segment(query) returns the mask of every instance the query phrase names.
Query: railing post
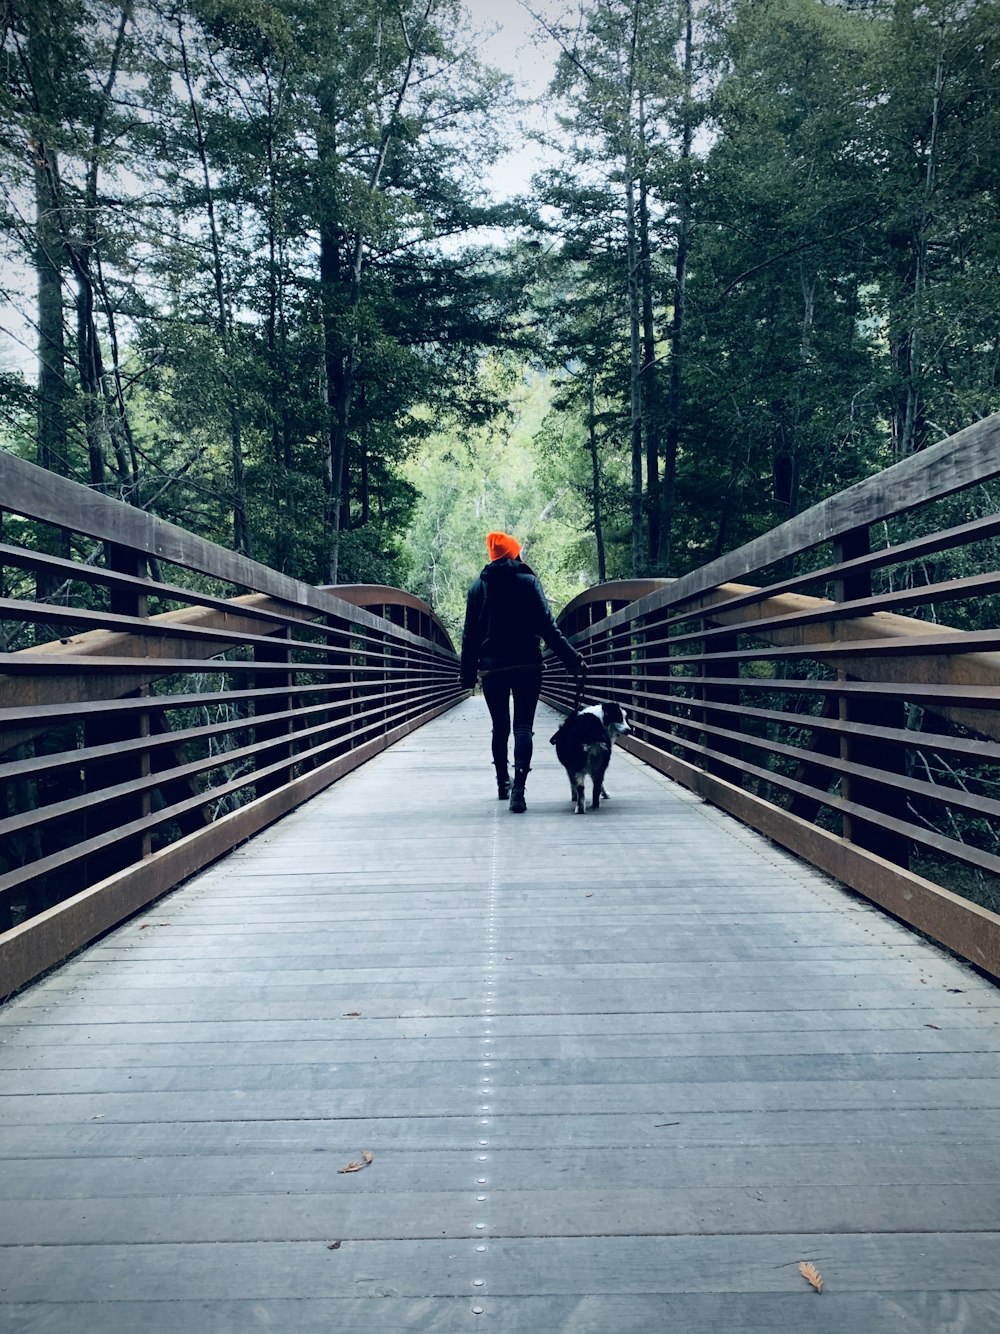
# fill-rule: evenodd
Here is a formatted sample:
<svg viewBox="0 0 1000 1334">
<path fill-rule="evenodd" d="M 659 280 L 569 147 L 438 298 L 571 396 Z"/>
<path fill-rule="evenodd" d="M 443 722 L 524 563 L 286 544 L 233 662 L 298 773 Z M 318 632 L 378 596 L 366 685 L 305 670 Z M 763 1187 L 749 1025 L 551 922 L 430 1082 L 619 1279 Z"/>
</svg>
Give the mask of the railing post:
<svg viewBox="0 0 1000 1334">
<path fill-rule="evenodd" d="M 150 736 L 150 715 L 143 711 L 138 713 L 113 714 L 86 720 L 83 730 L 84 746 L 120 745 L 120 750 L 112 757 L 88 763 L 85 767 L 85 787 L 88 792 L 98 793 L 104 789 L 148 777 L 151 770 L 149 746 L 140 744 Z M 83 869 L 87 883 L 92 884 L 149 855 L 151 850 L 151 837 L 149 832 L 124 839 L 116 838 L 86 858 Z M 151 811 L 151 794 L 148 788 L 143 792 L 101 804 L 87 811 L 84 818 L 87 837 L 108 835 L 124 824 L 148 816 Z M 146 559 L 130 547 L 106 542 L 104 550 L 107 569 L 141 579 L 146 576 Z M 109 598 L 110 610 L 116 614 L 145 618 L 148 611 L 148 599 L 145 591 L 111 586 Z M 148 696 L 148 685 L 122 696 L 126 699 Z"/>
<path fill-rule="evenodd" d="M 270 722 L 266 721 L 267 715 L 291 712 L 293 700 L 291 695 L 269 696 L 263 699 L 259 696 L 254 699 L 254 718 L 262 720 L 254 723 L 254 743 L 258 744 L 292 734 L 292 718 L 278 718 Z M 255 781 L 255 796 L 258 798 L 276 790 L 291 780 L 292 764 L 273 773 Z M 293 760 L 293 746 L 290 739 L 286 744 L 270 747 L 255 757 L 254 764 L 257 770 L 265 769 L 280 759 Z M 289 688 L 294 684 L 295 674 L 291 669 L 288 673 L 264 672 L 253 674 L 254 688 L 258 690 L 284 686 Z M 266 646 L 257 644 L 253 648 L 254 661 L 284 663 L 292 666 L 291 651 L 283 645 Z"/>
<path fill-rule="evenodd" d="M 906 796 L 890 783 L 882 784 L 844 773 L 840 789 L 846 801 L 869 808 L 876 818 L 869 822 L 844 813 L 842 831 L 845 840 L 904 867 L 909 865 L 909 841 L 880 824 L 877 818 L 881 814 L 906 820 Z M 839 696 L 839 719 L 846 723 L 897 728 L 905 728 L 905 711 L 902 699 L 868 699 L 863 692 L 864 682 L 840 669 L 838 679 L 859 683 L 861 690 Z M 888 774 L 905 774 L 905 753 L 902 747 L 888 746 L 854 731 L 841 731 L 840 760 L 880 769 Z M 833 543 L 834 564 L 839 564 L 870 554 L 870 532 L 866 524 L 842 533 Z M 870 570 L 842 574 L 834 580 L 834 599 L 839 602 L 869 598 L 872 594 Z"/>
<path fill-rule="evenodd" d="M 702 675 L 728 679 L 738 682 L 740 673 L 738 653 L 739 645 L 738 633 L 733 632 L 716 636 L 707 641 L 708 652 L 728 655 L 719 661 L 702 665 Z M 704 704 L 721 703 L 738 705 L 740 701 L 739 685 L 710 685 L 703 686 L 702 695 Z M 726 763 L 723 758 L 707 757 L 704 765 L 708 771 L 738 786 L 742 786 L 742 773 L 738 768 Z M 742 749 L 738 741 L 703 733 L 704 745 L 721 756 L 727 755 L 740 758 Z M 713 713 L 710 707 L 702 711 L 703 722 L 739 729 L 738 715 L 733 722 L 728 721 L 733 715 Z"/>
<path fill-rule="evenodd" d="M 656 746 L 665 744 L 663 737 L 666 731 L 672 730 L 672 726 L 651 715 L 661 709 L 670 699 L 670 662 L 651 667 L 648 663 L 650 657 L 668 657 L 668 645 L 663 639 L 663 623 L 670 616 L 670 608 L 665 608 L 641 618 L 645 661 L 643 667 L 642 694 L 644 702 L 643 726 L 647 731 L 638 738 Z"/>
<path fill-rule="evenodd" d="M 336 661 L 336 670 L 326 673 L 322 683 L 331 689 L 325 694 L 330 706 L 323 716 L 324 723 L 328 725 L 337 742 L 333 755 L 341 755 L 350 749 L 351 719 L 354 708 L 353 693 L 353 659 L 354 643 L 351 637 L 351 624 L 327 615 L 322 622 L 326 628 L 342 631 L 343 635 L 335 641 L 332 637 L 327 639 L 328 646 L 336 644 L 335 652 L 328 654 L 326 661 L 330 666 Z"/>
</svg>

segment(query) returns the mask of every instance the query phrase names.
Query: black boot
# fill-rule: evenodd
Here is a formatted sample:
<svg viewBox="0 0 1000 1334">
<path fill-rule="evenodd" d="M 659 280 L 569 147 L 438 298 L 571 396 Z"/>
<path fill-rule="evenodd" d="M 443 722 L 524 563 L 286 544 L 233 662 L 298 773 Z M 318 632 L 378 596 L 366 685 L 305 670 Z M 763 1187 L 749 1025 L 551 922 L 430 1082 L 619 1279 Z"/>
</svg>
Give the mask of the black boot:
<svg viewBox="0 0 1000 1334">
<path fill-rule="evenodd" d="M 512 813 L 522 813 L 526 811 L 525 792 L 525 787 L 528 769 L 516 767 L 512 786 L 510 794 L 509 809 Z"/>
<path fill-rule="evenodd" d="M 497 795 L 499 800 L 507 800 L 510 794 L 510 777 L 506 761 L 503 765 L 495 764 L 497 785 Z"/>
</svg>

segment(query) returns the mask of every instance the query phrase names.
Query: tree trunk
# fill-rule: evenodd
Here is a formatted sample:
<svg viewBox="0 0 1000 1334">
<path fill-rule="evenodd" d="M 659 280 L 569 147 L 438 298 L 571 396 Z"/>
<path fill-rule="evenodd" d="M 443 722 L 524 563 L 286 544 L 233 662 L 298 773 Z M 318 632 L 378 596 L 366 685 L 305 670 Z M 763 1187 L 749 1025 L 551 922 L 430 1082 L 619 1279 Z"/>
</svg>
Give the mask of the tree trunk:
<svg viewBox="0 0 1000 1334">
<path fill-rule="evenodd" d="M 630 176 L 626 188 L 627 228 L 627 249 L 629 273 L 630 367 L 630 442 L 631 464 L 631 545 L 632 573 L 635 578 L 642 573 L 643 453 L 642 424 L 642 399 L 640 341 L 640 311 L 635 216 L 634 186 Z"/>
<path fill-rule="evenodd" d="M 588 387 L 588 438 L 591 462 L 592 486 L 592 513 L 597 552 L 598 568 L 598 582 L 603 583 L 607 578 L 601 498 L 601 479 L 600 462 L 596 429 L 594 380 L 592 375 Z"/>
<path fill-rule="evenodd" d="M 913 270 L 910 326 L 906 343 L 906 384 L 903 414 L 898 443 L 898 453 L 902 458 L 923 447 L 925 431 L 922 396 L 923 360 L 923 325 L 928 262 L 928 230 L 931 220 L 931 207 L 936 185 L 938 146 L 942 95 L 944 82 L 945 24 L 942 19 L 938 24 L 939 39 L 932 96 L 930 135 L 927 150 L 921 206 L 916 222 L 913 239 Z"/>
<path fill-rule="evenodd" d="M 325 371 L 329 422 L 325 467 L 327 489 L 324 518 L 327 554 L 327 576 L 330 584 L 338 583 L 342 482 L 359 359 L 359 337 L 356 317 L 361 298 L 366 238 L 359 229 L 352 235 L 348 271 L 341 275 L 340 248 L 341 230 L 328 214 L 320 227 L 320 272 L 323 310 Z M 393 131 L 398 122 L 414 70 L 418 48 L 416 39 L 412 39 L 400 15 L 407 56 L 391 111 L 382 126 L 378 150 L 367 182 L 370 197 L 381 191 L 383 172 Z M 319 112 L 329 132 L 336 125 L 337 109 L 335 101 L 325 104 L 321 93 Z M 419 28 L 421 36 L 437 0 L 426 0 Z M 334 298 L 338 284 L 346 285 L 346 307 L 339 312 Z M 320 153 L 335 165 L 336 145 L 328 139 Z M 338 330 L 338 318 L 345 320 L 346 330 Z"/>
<path fill-rule="evenodd" d="M 79 254 L 75 266 L 77 278 L 77 356 L 84 425 L 88 454 L 90 483 L 93 488 L 102 491 L 106 490 L 106 479 L 104 449 L 104 427 L 100 381 L 100 356 L 94 319 L 93 285 L 89 273 L 89 254 Z"/>
<path fill-rule="evenodd" d="M 36 146 L 35 181 L 36 226 L 35 265 L 37 284 L 38 365 L 37 410 L 37 461 L 40 466 L 63 476 L 68 475 L 66 404 L 67 391 L 62 277 L 63 247 L 51 182 L 58 179 L 58 164 L 55 152 L 39 142 Z"/>
<path fill-rule="evenodd" d="M 670 370 L 663 472 L 660 537 L 660 570 L 665 576 L 670 574 L 673 561 L 674 527 L 676 496 L 676 476 L 683 402 L 684 361 L 685 351 L 686 278 L 692 214 L 691 160 L 694 130 L 693 81 L 693 35 L 692 0 L 683 0 L 684 36 L 681 139 L 677 233 L 674 273 L 673 309 L 670 333 Z"/>
<path fill-rule="evenodd" d="M 325 499 L 324 504 L 324 528 L 326 552 L 326 578 L 331 585 L 338 582 L 342 484 L 355 373 L 354 352 L 350 341 L 345 349 L 340 348 L 336 295 L 341 282 L 341 249 L 339 229 L 329 221 L 321 227 L 319 261 L 322 298 L 324 358 L 328 420 L 324 456 Z"/>
<path fill-rule="evenodd" d="M 629 81 L 626 110 L 626 144 L 624 156 L 626 251 L 630 341 L 630 439 L 631 473 L 630 515 L 631 519 L 631 571 L 634 578 L 642 574 L 643 562 L 642 525 L 643 509 L 643 428 L 640 331 L 639 258 L 635 188 L 636 165 L 632 118 L 637 55 L 639 0 L 635 0 L 629 60 Z"/>
<path fill-rule="evenodd" d="M 62 53 L 58 43 L 59 15 L 40 3 L 30 14 L 28 41 L 18 48 L 20 75 L 28 92 L 37 127 L 28 146 L 33 159 L 35 222 L 33 264 L 35 268 L 38 372 L 36 406 L 36 459 L 40 466 L 64 477 L 70 474 L 66 337 L 63 306 L 63 272 L 67 261 L 59 202 L 59 161 L 56 146 L 56 127 L 60 121 L 58 97 Z M 63 529 L 53 531 L 48 525 L 37 525 L 36 538 L 40 551 L 66 558 L 70 556 L 70 533 Z M 36 576 L 36 595 L 39 601 L 52 597 L 58 588 L 59 579 L 43 571 Z M 35 643 L 45 642 L 46 627 L 37 625 L 34 634 Z"/>
<path fill-rule="evenodd" d="M 183 75 L 195 132 L 195 141 L 204 187 L 216 302 L 216 327 L 222 345 L 223 376 L 228 402 L 233 511 L 233 543 L 235 551 L 248 555 L 252 554 L 248 524 L 242 438 L 242 416 L 235 376 L 231 320 L 226 294 L 221 245 L 215 211 L 215 205 L 207 152 L 207 146 L 191 75 L 182 19 L 176 20 Z"/>
<path fill-rule="evenodd" d="M 647 541 L 647 568 L 652 572 L 658 565 L 661 520 L 659 486 L 659 431 L 652 274 L 649 227 L 648 183 L 646 177 L 645 100 L 639 95 L 639 133 L 642 164 L 640 172 L 638 204 L 639 212 L 639 256 L 641 292 L 642 334 L 642 402 L 645 434 Z"/>
<path fill-rule="evenodd" d="M 369 456 L 367 447 L 362 441 L 359 448 L 360 460 L 360 477 L 359 490 L 360 512 L 359 524 L 363 527 L 369 523 L 371 518 L 370 478 Z"/>
<path fill-rule="evenodd" d="M 29 146 L 34 162 L 35 240 L 33 257 L 37 286 L 38 375 L 37 390 L 37 460 L 40 466 L 64 476 L 69 475 L 65 328 L 63 313 L 63 272 L 66 262 L 59 206 L 59 163 L 56 148 L 48 137 L 58 120 L 59 72 L 62 62 L 54 31 L 58 26 L 56 16 L 38 4 L 25 46 L 19 49 L 23 82 L 30 90 L 38 128 Z"/>
</svg>

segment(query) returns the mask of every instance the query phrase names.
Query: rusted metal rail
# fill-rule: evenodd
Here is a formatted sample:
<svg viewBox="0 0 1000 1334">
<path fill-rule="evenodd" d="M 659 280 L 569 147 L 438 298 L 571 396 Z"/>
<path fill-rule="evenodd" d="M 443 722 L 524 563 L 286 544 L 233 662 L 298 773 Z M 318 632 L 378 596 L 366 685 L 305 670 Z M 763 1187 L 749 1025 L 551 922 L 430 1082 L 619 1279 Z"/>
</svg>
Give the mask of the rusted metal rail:
<svg viewBox="0 0 1000 1334">
<path fill-rule="evenodd" d="M 424 603 L 397 590 L 366 586 L 320 589 L 307 586 L 135 509 L 0 452 L 1 569 L 0 630 L 0 997 L 16 988 L 463 697 L 453 648 L 444 627 Z"/>
<path fill-rule="evenodd" d="M 560 623 L 589 660 L 590 697 L 616 699 L 630 711 L 636 732 L 627 744 L 637 755 L 990 972 L 1000 976 L 1000 495 L 986 484 L 1000 476 L 1000 413 L 829 499 L 749 544 L 677 580 L 609 584 L 587 591 L 566 608 Z M 558 661 L 547 663 L 546 696 L 568 708 L 573 689 Z"/>
</svg>

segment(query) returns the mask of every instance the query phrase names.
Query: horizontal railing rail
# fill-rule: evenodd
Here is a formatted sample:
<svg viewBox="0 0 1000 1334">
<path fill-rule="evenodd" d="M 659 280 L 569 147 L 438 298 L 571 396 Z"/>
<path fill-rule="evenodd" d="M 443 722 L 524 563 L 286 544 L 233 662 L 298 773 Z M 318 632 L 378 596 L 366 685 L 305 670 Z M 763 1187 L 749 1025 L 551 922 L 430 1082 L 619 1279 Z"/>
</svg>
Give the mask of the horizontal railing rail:
<svg viewBox="0 0 1000 1334">
<path fill-rule="evenodd" d="M 627 581 L 586 591 L 566 608 L 560 623 L 589 661 L 588 699 L 614 699 L 629 711 L 635 733 L 624 743 L 639 756 L 996 976 L 1000 973 L 1000 525 L 997 489 L 987 485 L 1000 476 L 1000 413 L 829 499 L 742 547 L 676 580 Z M 559 662 L 547 660 L 546 699 L 570 708 L 574 690 Z"/>
<path fill-rule="evenodd" d="M 9 993 L 398 739 L 462 699 L 454 648 L 443 625 L 427 605 L 407 593 L 378 586 L 310 587 L 145 513 L 0 452 L 0 634 L 0 996 Z"/>
</svg>

